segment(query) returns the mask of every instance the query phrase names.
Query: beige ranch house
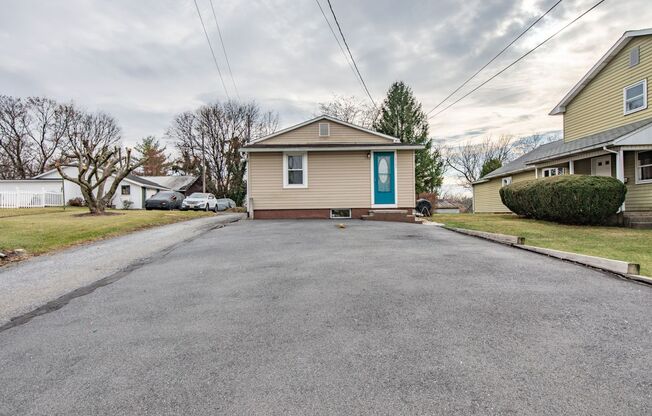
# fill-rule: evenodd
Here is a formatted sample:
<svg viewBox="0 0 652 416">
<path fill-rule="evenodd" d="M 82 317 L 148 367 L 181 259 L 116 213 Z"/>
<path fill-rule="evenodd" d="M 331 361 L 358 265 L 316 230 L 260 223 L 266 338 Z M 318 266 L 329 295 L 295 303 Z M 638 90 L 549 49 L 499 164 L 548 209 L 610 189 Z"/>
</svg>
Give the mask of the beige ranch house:
<svg viewBox="0 0 652 416">
<path fill-rule="evenodd" d="M 413 210 L 415 206 L 415 151 L 424 147 L 401 143 L 399 139 L 376 132 L 327 116 L 321 116 L 262 138 L 242 148 L 248 162 L 247 183 L 247 206 L 250 217 L 257 219 L 291 219 L 304 218 L 323 219 L 334 218 L 389 219 L 414 222 Z"/>
<path fill-rule="evenodd" d="M 652 221 L 652 109 L 648 105 L 649 96 L 648 85 L 652 77 L 652 29 L 627 31 L 549 114 L 563 116 L 563 139 L 542 146 L 478 180 L 473 184 L 474 210 L 479 213 L 505 213 L 511 211 L 502 204 L 499 193 L 500 188 L 514 182 L 551 176 L 568 174 L 610 176 L 617 178 L 627 185 L 627 194 L 623 210 L 626 224 L 647 223 Z"/>
</svg>

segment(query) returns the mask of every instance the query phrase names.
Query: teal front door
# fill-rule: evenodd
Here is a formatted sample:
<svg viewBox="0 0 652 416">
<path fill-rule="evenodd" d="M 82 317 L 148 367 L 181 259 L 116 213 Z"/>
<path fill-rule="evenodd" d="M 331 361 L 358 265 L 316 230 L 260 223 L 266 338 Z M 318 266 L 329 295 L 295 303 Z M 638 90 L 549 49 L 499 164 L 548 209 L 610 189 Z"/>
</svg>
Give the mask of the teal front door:
<svg viewBox="0 0 652 416">
<path fill-rule="evenodd" d="M 374 186 L 374 194 L 373 205 L 391 205 L 396 204 L 395 194 L 394 159 L 394 152 L 374 152 L 373 160 L 374 172 L 373 176 Z"/>
</svg>

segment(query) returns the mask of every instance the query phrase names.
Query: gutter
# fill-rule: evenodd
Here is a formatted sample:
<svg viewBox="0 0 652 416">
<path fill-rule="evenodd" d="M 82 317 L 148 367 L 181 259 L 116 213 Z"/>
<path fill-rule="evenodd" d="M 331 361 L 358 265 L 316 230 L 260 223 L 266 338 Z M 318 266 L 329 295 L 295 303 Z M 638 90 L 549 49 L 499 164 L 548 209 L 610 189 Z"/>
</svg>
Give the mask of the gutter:
<svg viewBox="0 0 652 416">
<path fill-rule="evenodd" d="M 525 161 L 527 165 L 532 165 L 541 162 L 551 161 L 557 159 L 581 153 L 587 151 L 599 149 L 603 149 L 607 146 L 603 143 L 604 144 L 600 144 L 591 146 L 575 150 L 557 154 L 547 157 Z M 609 144 L 613 144 L 612 140 Z"/>
<path fill-rule="evenodd" d="M 389 145 L 375 146 L 368 146 L 360 145 L 362 146 L 324 147 L 295 147 L 291 146 L 272 148 L 240 148 L 240 151 L 244 153 L 263 152 L 304 152 L 309 151 L 313 152 L 318 151 L 371 151 L 394 150 L 420 150 L 426 147 L 422 145 L 396 146 Z"/>
</svg>

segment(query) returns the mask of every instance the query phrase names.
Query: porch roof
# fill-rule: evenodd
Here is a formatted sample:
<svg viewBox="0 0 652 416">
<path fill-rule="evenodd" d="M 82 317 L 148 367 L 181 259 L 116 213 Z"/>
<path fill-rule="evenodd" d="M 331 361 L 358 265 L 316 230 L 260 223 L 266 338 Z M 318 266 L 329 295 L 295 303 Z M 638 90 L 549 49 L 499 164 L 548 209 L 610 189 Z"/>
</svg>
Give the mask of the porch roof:
<svg viewBox="0 0 652 416">
<path fill-rule="evenodd" d="M 526 155 L 525 163 L 529 165 L 548 160 L 562 157 L 610 145 L 615 141 L 620 138 L 652 125 L 652 118 L 643 120 L 605 131 L 567 142 L 562 140 L 551 143 L 543 150 L 543 146 Z M 540 153 L 535 151 L 541 149 Z"/>
</svg>

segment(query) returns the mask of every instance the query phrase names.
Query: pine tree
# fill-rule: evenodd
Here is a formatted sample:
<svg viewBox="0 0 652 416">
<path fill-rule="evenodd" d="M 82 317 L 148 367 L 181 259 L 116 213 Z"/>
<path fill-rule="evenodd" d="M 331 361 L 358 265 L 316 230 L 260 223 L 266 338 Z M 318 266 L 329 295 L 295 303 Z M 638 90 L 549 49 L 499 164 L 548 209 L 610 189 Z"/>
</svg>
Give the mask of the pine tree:
<svg viewBox="0 0 652 416">
<path fill-rule="evenodd" d="M 502 167 L 502 163 L 500 159 L 496 158 L 489 158 L 491 159 L 486 160 L 482 166 L 480 174 L 480 177 L 483 177 L 488 174 Z"/>
<path fill-rule="evenodd" d="M 140 158 L 145 160 L 139 173 L 144 176 L 162 176 L 166 175 L 171 166 L 168 157 L 165 153 L 166 148 L 161 146 L 158 140 L 153 136 L 147 136 L 140 141 L 135 147 L 139 154 Z"/>
<path fill-rule="evenodd" d="M 435 193 L 443 183 L 444 161 L 439 148 L 433 147 L 433 142 L 429 137 L 429 128 L 427 118 L 420 103 L 416 99 L 412 91 L 404 82 L 400 81 L 392 84 L 382 105 L 379 119 L 374 124 L 374 129 L 378 132 L 399 138 L 404 143 L 424 145 L 425 149 L 415 151 L 415 188 L 417 194 L 425 192 Z"/>
</svg>

